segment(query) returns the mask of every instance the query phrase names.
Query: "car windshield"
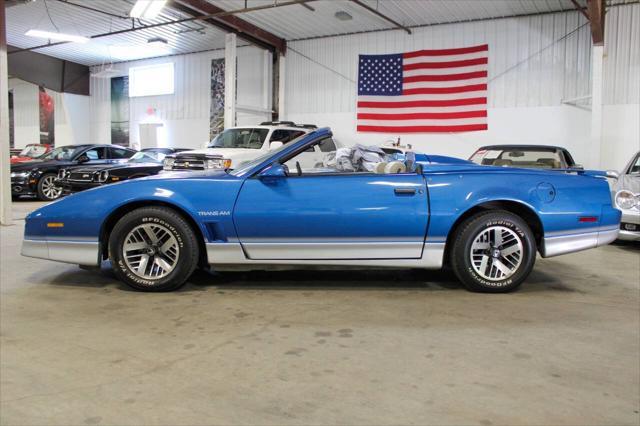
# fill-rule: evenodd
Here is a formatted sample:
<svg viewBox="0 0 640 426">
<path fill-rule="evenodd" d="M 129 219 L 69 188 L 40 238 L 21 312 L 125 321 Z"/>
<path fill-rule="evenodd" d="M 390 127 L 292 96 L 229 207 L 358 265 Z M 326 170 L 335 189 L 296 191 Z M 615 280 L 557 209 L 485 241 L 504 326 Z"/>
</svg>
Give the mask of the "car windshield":
<svg viewBox="0 0 640 426">
<path fill-rule="evenodd" d="M 243 128 L 239 129 L 227 129 L 218 135 L 209 143 L 208 148 L 233 148 L 256 149 L 261 149 L 268 133 L 269 133 L 269 129 L 257 128 Z"/>
<path fill-rule="evenodd" d="M 38 157 L 42 155 L 46 152 L 46 148 L 47 149 L 45 145 L 34 144 L 30 144 L 25 147 L 19 154 L 20 157 L 27 157 L 34 158 Z"/>
<path fill-rule="evenodd" d="M 147 151 L 143 152 L 138 152 L 131 157 L 128 161 L 130 163 L 162 163 L 166 155 L 167 154 L 159 152 L 151 151 Z"/>
<path fill-rule="evenodd" d="M 61 160 L 59 161 L 71 160 L 79 153 L 84 149 L 74 146 L 65 146 L 57 148 L 42 156 L 40 159 L 47 160 Z"/>
<path fill-rule="evenodd" d="M 546 149 L 540 148 L 525 148 L 512 147 L 503 149 L 486 149 L 482 148 L 475 152 L 469 159 L 476 164 L 527 168 L 554 169 L 559 169 L 564 167 L 560 152 L 559 150 L 551 148 Z"/>
<path fill-rule="evenodd" d="M 627 173 L 630 174 L 636 175 L 640 175 L 640 154 L 638 154 L 635 159 L 635 160 L 631 165 L 629 168 Z"/>
</svg>

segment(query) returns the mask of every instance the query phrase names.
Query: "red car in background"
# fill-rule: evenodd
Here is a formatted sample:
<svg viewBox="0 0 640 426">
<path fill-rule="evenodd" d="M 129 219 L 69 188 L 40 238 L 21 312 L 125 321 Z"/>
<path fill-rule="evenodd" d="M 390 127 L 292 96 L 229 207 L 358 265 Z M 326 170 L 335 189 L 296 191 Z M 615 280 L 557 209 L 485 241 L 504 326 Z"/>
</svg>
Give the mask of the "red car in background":
<svg viewBox="0 0 640 426">
<path fill-rule="evenodd" d="M 52 150 L 52 146 L 48 144 L 28 144 L 20 153 L 10 158 L 10 164 L 15 164 L 27 161 L 33 160 L 47 153 Z"/>
</svg>

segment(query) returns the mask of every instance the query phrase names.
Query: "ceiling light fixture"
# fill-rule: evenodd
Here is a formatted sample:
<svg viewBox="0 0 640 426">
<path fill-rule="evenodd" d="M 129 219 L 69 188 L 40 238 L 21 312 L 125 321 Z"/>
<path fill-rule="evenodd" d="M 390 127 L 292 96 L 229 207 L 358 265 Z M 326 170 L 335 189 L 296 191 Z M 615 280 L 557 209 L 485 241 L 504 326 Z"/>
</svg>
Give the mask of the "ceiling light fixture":
<svg viewBox="0 0 640 426">
<path fill-rule="evenodd" d="M 139 18 L 152 19 L 157 17 L 165 5 L 167 0 L 137 0 L 130 13 L 131 18 Z"/>
<path fill-rule="evenodd" d="M 353 19 L 351 15 L 348 13 L 344 11 L 337 11 L 334 16 L 339 20 L 342 21 L 346 21 L 351 20 Z"/>
<path fill-rule="evenodd" d="M 86 37 L 75 35 L 53 32 L 31 29 L 25 33 L 25 35 L 33 37 L 43 38 L 51 40 L 64 41 L 82 43 L 86 43 L 90 41 L 90 39 Z"/>
</svg>

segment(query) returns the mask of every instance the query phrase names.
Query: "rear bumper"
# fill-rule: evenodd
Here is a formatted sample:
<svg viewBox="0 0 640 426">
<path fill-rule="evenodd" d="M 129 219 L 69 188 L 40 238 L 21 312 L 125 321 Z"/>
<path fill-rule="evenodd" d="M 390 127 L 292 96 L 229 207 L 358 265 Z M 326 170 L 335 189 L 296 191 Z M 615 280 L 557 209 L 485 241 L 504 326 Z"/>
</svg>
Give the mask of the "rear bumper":
<svg viewBox="0 0 640 426">
<path fill-rule="evenodd" d="M 52 240 L 44 240 L 28 239 L 24 238 L 22 245 L 21 254 L 27 257 L 46 259 L 60 262 L 91 266 L 95 266 L 99 264 L 99 243 L 96 241 L 74 241 Z"/>
<path fill-rule="evenodd" d="M 616 240 L 620 231 L 618 225 L 597 228 L 593 228 L 587 232 L 578 232 L 572 233 L 568 232 L 563 234 L 556 233 L 544 236 L 541 252 L 542 257 L 551 257 L 606 245 Z"/>
</svg>

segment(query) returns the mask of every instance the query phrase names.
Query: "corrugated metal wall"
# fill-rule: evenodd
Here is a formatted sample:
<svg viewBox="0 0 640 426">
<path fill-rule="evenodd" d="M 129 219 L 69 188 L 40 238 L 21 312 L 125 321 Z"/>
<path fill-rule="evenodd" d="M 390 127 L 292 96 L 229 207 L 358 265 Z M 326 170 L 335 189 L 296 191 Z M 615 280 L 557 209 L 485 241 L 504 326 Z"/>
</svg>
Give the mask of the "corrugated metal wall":
<svg viewBox="0 0 640 426">
<path fill-rule="evenodd" d="M 377 53 L 396 53 L 424 49 L 460 47 L 488 43 L 490 51 L 489 68 L 489 107 L 524 107 L 560 105 L 562 100 L 590 94 L 590 30 L 584 17 L 578 12 L 561 13 L 415 28 L 413 36 L 400 31 L 392 31 L 292 42 L 287 60 L 286 110 L 301 112 L 337 112 L 352 111 L 355 107 L 357 64 L 358 54 Z"/>
<path fill-rule="evenodd" d="M 610 8 L 607 13 L 605 27 L 605 51 L 604 76 L 604 103 L 609 105 L 618 104 L 635 104 L 640 103 L 640 4 L 633 4 Z"/>
<path fill-rule="evenodd" d="M 160 63 L 173 62 L 175 75 L 175 93 L 171 95 L 139 97 L 130 98 L 130 137 L 133 144 L 139 141 L 138 124 L 148 122 L 160 122 L 164 124 L 167 144 L 171 146 L 199 147 L 208 140 L 209 129 L 210 87 L 211 59 L 224 58 L 224 50 L 215 51 L 114 64 L 113 68 L 126 76 L 130 67 Z M 266 107 L 270 99 L 263 100 L 263 85 L 269 84 L 269 79 L 265 77 L 264 64 L 264 50 L 252 47 L 240 47 L 238 51 L 238 80 L 237 103 L 257 107 Z M 110 143 L 110 78 L 91 77 L 91 113 L 92 121 L 91 130 L 93 139 L 100 143 Z M 250 115 L 238 113 L 238 124 L 253 122 L 270 118 L 265 114 Z M 153 117 L 147 112 L 151 109 L 155 110 Z M 101 68 L 95 67 L 94 72 Z"/>
</svg>

